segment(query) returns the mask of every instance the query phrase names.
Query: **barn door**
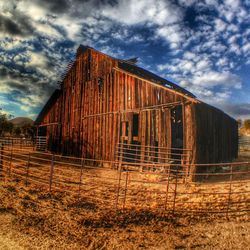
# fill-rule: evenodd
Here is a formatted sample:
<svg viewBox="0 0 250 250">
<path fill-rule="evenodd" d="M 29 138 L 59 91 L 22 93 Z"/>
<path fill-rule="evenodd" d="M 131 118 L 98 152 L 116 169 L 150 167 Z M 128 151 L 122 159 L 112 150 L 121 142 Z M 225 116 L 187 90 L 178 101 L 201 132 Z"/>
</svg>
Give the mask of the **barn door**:
<svg viewBox="0 0 250 250">
<path fill-rule="evenodd" d="M 183 113 L 182 106 L 180 105 L 171 109 L 171 130 L 172 134 L 171 147 L 172 148 L 171 157 L 172 159 L 176 159 L 176 163 L 177 161 L 179 163 L 181 160 L 181 155 L 183 152 L 183 116 L 182 111 Z"/>
<path fill-rule="evenodd" d="M 139 113 L 130 113 L 126 115 L 126 119 L 122 120 L 120 124 L 120 136 L 118 150 L 119 160 L 125 162 L 136 162 L 140 157 L 140 145 L 138 141 L 139 129 Z"/>
</svg>

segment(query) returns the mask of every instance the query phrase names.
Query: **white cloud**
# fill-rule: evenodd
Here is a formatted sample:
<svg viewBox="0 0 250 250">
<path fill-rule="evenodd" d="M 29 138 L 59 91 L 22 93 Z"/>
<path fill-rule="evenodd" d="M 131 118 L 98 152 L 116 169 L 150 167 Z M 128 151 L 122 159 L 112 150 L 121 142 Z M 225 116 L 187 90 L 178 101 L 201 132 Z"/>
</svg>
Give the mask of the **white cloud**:
<svg viewBox="0 0 250 250">
<path fill-rule="evenodd" d="M 47 23 L 37 22 L 36 22 L 34 26 L 36 27 L 36 31 L 40 33 L 42 35 L 54 38 L 62 38 L 62 36 L 57 30 Z"/>
<path fill-rule="evenodd" d="M 228 58 L 220 58 L 216 63 L 217 66 L 220 67 L 226 66 L 230 63 L 229 62 Z"/>
<path fill-rule="evenodd" d="M 82 22 L 78 20 L 78 21 L 64 15 L 59 17 L 54 20 L 54 24 L 59 26 L 63 27 L 63 28 L 66 32 L 68 39 L 78 42 L 81 41 L 81 36 Z"/>
<path fill-rule="evenodd" d="M 159 27 L 156 31 L 157 38 L 158 37 L 160 37 L 167 41 L 170 45 L 170 48 L 175 49 L 179 48 L 181 43 L 184 41 L 185 41 L 186 32 L 184 32 L 184 31 L 179 24 L 175 24 L 171 25 L 166 25 L 168 26 Z"/>
<path fill-rule="evenodd" d="M 202 59 L 204 60 L 199 60 L 201 61 L 197 62 L 196 66 L 196 70 L 199 71 L 203 71 L 210 68 L 211 64 L 211 62 L 207 59 Z"/>
<path fill-rule="evenodd" d="M 239 77 L 229 72 L 222 72 L 210 71 L 198 76 L 198 75 L 193 77 L 192 82 L 192 84 L 206 87 L 207 88 L 211 88 L 217 86 L 224 86 L 230 88 L 232 87 L 237 89 L 241 88 L 241 81 Z"/>
<path fill-rule="evenodd" d="M 40 95 L 34 94 L 29 94 L 29 95 L 21 97 L 17 97 L 16 100 L 20 105 L 20 108 L 23 110 L 28 112 L 32 110 L 32 108 L 36 107 L 40 105 L 44 104 L 46 97 Z"/>
<path fill-rule="evenodd" d="M 234 32 L 238 32 L 239 31 L 239 27 L 237 25 L 233 24 L 229 24 L 227 27 L 227 31 Z"/>
<path fill-rule="evenodd" d="M 226 6 L 232 9 L 238 9 L 240 6 L 240 1 L 238 0 L 224 0 L 225 5 L 228 5 Z"/>
<path fill-rule="evenodd" d="M 181 17 L 181 11 L 177 8 L 176 8 L 168 2 L 163 0 L 139 0 L 135 1 L 131 0 L 122 0 L 117 3 L 113 7 L 109 6 L 105 6 L 101 12 L 101 14 L 118 22 L 121 22 L 128 25 L 133 25 L 148 22 L 156 24 L 161 25 L 171 24 L 179 21 Z"/>
<path fill-rule="evenodd" d="M 37 68 L 42 67 L 46 67 L 48 63 L 48 58 L 41 53 L 37 53 L 31 52 L 29 54 L 29 63 L 28 61 L 27 66 L 35 67 Z"/>
<path fill-rule="evenodd" d="M 100 46 L 100 51 L 101 51 L 106 54 L 112 56 L 116 58 L 119 58 L 123 56 L 124 55 L 124 51 L 119 48 L 112 48 L 112 46 L 102 46 L 101 48 Z"/>
<path fill-rule="evenodd" d="M 224 21 L 220 19 L 216 19 L 215 22 L 215 29 L 219 32 L 221 32 L 225 30 L 227 25 Z"/>
<path fill-rule="evenodd" d="M 197 56 L 197 54 L 189 51 L 185 51 L 187 52 L 184 52 L 183 57 L 185 59 L 191 60 L 195 60 L 195 59 Z"/>
<path fill-rule="evenodd" d="M 250 42 L 246 44 L 241 48 L 243 52 L 248 54 L 249 56 L 250 50 Z"/>
<path fill-rule="evenodd" d="M 48 12 L 44 6 L 44 8 L 37 4 L 33 1 L 19 1 L 18 0 L 17 5 L 18 10 L 30 17 L 35 21 L 39 21 L 44 20 L 46 19 L 46 15 Z"/>
<path fill-rule="evenodd" d="M 9 50 L 17 48 L 24 47 L 23 42 L 25 42 L 21 39 L 17 38 L 12 38 L 14 39 L 7 39 L 9 40 L 5 39 L 7 40 L 3 39 L 4 40 L 0 41 L 0 47 L 4 49 L 5 50 Z"/>
</svg>

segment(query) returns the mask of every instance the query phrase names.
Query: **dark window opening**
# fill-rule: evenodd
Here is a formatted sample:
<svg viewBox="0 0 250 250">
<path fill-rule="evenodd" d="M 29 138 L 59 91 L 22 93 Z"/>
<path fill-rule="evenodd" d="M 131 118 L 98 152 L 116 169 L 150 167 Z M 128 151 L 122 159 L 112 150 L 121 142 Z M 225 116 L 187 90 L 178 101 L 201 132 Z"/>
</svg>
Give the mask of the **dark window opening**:
<svg viewBox="0 0 250 250">
<path fill-rule="evenodd" d="M 122 121 L 120 124 L 120 136 L 122 136 L 122 130 L 123 126 L 122 125 Z"/>
<path fill-rule="evenodd" d="M 139 126 L 139 114 L 133 114 L 133 126 L 132 135 L 134 136 L 138 136 Z"/>
<path fill-rule="evenodd" d="M 129 132 L 129 124 L 130 123 L 126 122 L 125 135 L 126 136 L 128 136 Z"/>
<path fill-rule="evenodd" d="M 174 107 L 171 111 L 171 122 L 172 138 L 172 142 L 171 159 L 177 160 L 176 161 L 176 163 L 180 163 L 181 161 L 181 155 L 183 152 L 183 129 L 182 110 L 182 105 Z"/>
<path fill-rule="evenodd" d="M 42 126 L 38 128 L 38 136 L 46 136 L 47 134 L 47 126 Z"/>
<path fill-rule="evenodd" d="M 172 136 L 172 147 L 175 148 L 183 148 L 183 129 L 182 112 L 182 106 L 177 106 L 171 110 L 171 118 Z"/>
</svg>

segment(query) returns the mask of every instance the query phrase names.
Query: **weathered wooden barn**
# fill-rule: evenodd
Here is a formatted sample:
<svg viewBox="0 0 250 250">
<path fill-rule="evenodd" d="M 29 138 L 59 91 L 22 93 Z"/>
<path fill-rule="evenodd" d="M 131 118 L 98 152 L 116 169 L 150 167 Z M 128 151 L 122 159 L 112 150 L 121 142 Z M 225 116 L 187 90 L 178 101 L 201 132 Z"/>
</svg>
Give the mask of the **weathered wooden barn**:
<svg viewBox="0 0 250 250">
<path fill-rule="evenodd" d="M 157 162 L 165 162 L 171 159 L 179 160 L 179 153 L 184 161 L 191 163 L 204 163 L 227 162 L 237 157 L 238 139 L 238 127 L 236 121 L 220 110 L 198 100 L 193 94 L 171 82 L 160 77 L 135 65 L 133 60 L 120 60 L 104 54 L 90 47 L 80 46 L 77 51 L 76 58 L 69 69 L 61 84 L 61 88 L 54 92 L 38 116 L 36 123 L 39 128 L 38 135 L 47 135 L 48 148 L 52 151 L 64 154 L 104 160 L 116 160 L 119 155 L 124 161 Z"/>
</svg>

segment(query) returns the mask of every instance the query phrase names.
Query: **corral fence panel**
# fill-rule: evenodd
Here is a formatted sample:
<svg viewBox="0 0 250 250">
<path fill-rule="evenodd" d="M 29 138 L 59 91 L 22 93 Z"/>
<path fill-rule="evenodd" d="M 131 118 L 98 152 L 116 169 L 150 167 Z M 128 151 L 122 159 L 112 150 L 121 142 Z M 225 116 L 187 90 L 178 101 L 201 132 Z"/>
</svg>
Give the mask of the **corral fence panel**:
<svg viewBox="0 0 250 250">
<path fill-rule="evenodd" d="M 43 188 L 49 192 L 62 192 L 78 202 L 84 201 L 99 208 L 109 208 L 118 211 L 127 209 L 136 210 L 148 210 L 157 211 L 169 214 L 203 213 L 210 214 L 218 213 L 228 215 L 232 214 L 249 213 L 250 209 L 250 162 L 240 162 L 209 164 L 200 164 L 195 167 L 204 167 L 205 170 L 212 166 L 216 171 L 212 172 L 206 171 L 194 174 L 202 177 L 200 182 L 192 182 L 187 180 L 187 174 L 189 165 L 182 164 L 182 168 L 178 168 L 180 163 L 176 164 L 169 162 L 158 163 L 144 162 L 118 161 L 106 161 L 57 155 L 36 150 L 33 145 L 22 147 L 12 142 L 10 143 L 0 142 L 0 161 L 2 176 L 6 181 L 21 180 L 24 185 L 37 187 L 39 189 Z"/>
</svg>

